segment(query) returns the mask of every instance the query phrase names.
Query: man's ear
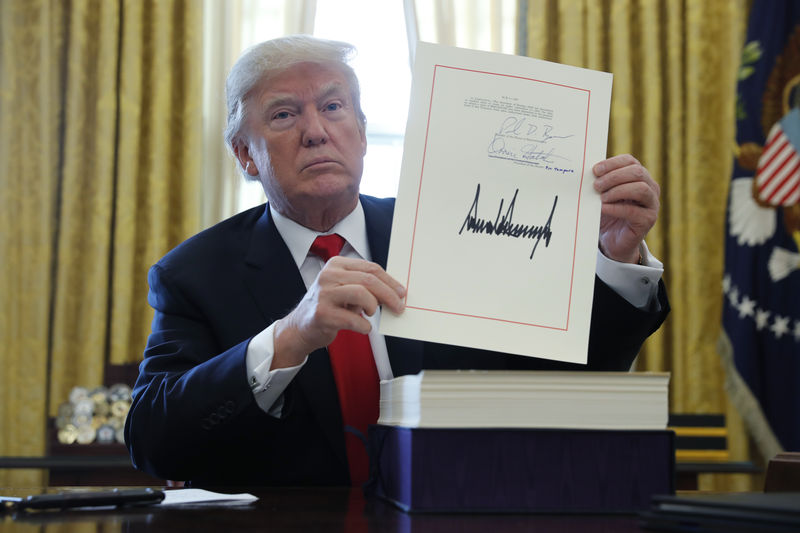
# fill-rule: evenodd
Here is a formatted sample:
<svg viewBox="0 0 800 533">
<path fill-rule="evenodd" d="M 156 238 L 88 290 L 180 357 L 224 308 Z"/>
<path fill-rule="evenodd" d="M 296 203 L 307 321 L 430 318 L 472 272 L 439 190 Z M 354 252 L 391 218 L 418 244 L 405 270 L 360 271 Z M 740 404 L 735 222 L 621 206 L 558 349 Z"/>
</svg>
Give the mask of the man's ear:
<svg viewBox="0 0 800 533">
<path fill-rule="evenodd" d="M 240 138 L 238 138 L 233 141 L 233 151 L 242 169 L 250 176 L 258 176 L 259 172 L 249 150 L 249 146 Z"/>
<path fill-rule="evenodd" d="M 362 150 L 362 156 L 363 158 L 366 154 L 367 150 L 367 142 L 366 138 L 365 129 L 361 129 L 360 133 Z"/>
</svg>

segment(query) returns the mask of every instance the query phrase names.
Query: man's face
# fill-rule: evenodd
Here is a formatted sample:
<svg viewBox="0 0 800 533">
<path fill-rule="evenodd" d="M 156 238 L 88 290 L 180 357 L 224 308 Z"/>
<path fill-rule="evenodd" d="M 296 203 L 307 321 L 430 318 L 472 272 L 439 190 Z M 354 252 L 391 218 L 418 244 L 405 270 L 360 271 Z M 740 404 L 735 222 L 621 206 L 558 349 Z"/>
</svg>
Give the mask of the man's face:
<svg viewBox="0 0 800 533">
<path fill-rule="evenodd" d="M 299 63 L 260 82 L 249 97 L 243 143 L 236 151 L 238 159 L 249 174 L 259 176 L 270 203 L 281 213 L 301 223 L 318 212 L 344 206 L 347 213 L 356 205 L 367 139 L 357 118 L 348 83 L 343 73 L 334 65 L 315 63 Z"/>
</svg>

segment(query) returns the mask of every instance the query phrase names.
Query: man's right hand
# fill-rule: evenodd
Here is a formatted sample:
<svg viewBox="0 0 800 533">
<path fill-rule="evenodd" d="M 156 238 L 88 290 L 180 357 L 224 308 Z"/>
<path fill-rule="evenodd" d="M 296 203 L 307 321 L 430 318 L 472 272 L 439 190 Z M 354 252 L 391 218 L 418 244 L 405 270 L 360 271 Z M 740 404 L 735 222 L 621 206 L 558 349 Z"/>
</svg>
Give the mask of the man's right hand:
<svg viewBox="0 0 800 533">
<path fill-rule="evenodd" d="M 404 305 L 405 288 L 377 264 L 360 259 L 337 256 L 329 260 L 296 308 L 284 318 L 277 322 L 274 332 L 274 354 L 271 369 L 295 366 L 301 364 L 307 355 L 316 349 L 329 345 L 340 329 L 347 329 L 366 334 L 371 330 L 371 325 L 363 315 L 372 316 L 381 304 L 396 313 L 402 313 Z"/>
</svg>

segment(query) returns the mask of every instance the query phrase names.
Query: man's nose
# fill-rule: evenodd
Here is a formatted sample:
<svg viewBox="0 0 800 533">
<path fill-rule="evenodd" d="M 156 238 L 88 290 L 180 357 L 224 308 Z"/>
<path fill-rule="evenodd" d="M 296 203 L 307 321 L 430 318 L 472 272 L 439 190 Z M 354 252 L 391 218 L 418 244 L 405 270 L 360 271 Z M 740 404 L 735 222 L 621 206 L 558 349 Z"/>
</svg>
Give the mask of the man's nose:
<svg viewBox="0 0 800 533">
<path fill-rule="evenodd" d="M 304 112 L 302 119 L 302 142 L 304 146 L 312 146 L 320 144 L 326 144 L 328 136 L 322 117 L 319 111 L 315 109 Z"/>
</svg>

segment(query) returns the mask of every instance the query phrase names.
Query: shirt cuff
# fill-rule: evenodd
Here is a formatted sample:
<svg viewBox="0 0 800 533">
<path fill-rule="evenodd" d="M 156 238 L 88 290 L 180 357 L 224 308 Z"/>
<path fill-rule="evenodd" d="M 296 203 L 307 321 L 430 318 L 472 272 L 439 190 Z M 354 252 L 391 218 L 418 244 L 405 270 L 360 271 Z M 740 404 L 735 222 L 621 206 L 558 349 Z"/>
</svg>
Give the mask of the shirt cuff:
<svg viewBox="0 0 800 533">
<path fill-rule="evenodd" d="M 632 305 L 643 310 L 650 308 L 657 296 L 658 284 L 664 272 L 663 264 L 651 254 L 646 244 L 643 242 L 640 249 L 642 265 L 617 262 L 605 256 L 598 250 L 597 254 L 596 273 L 600 279 Z"/>
<path fill-rule="evenodd" d="M 258 405 L 262 410 L 274 417 L 281 417 L 283 405 L 283 392 L 305 363 L 306 359 L 299 365 L 292 367 L 270 370 L 274 354 L 274 336 L 275 322 L 273 324 L 253 337 L 247 348 L 246 357 L 246 368 L 248 383 Z"/>
</svg>

